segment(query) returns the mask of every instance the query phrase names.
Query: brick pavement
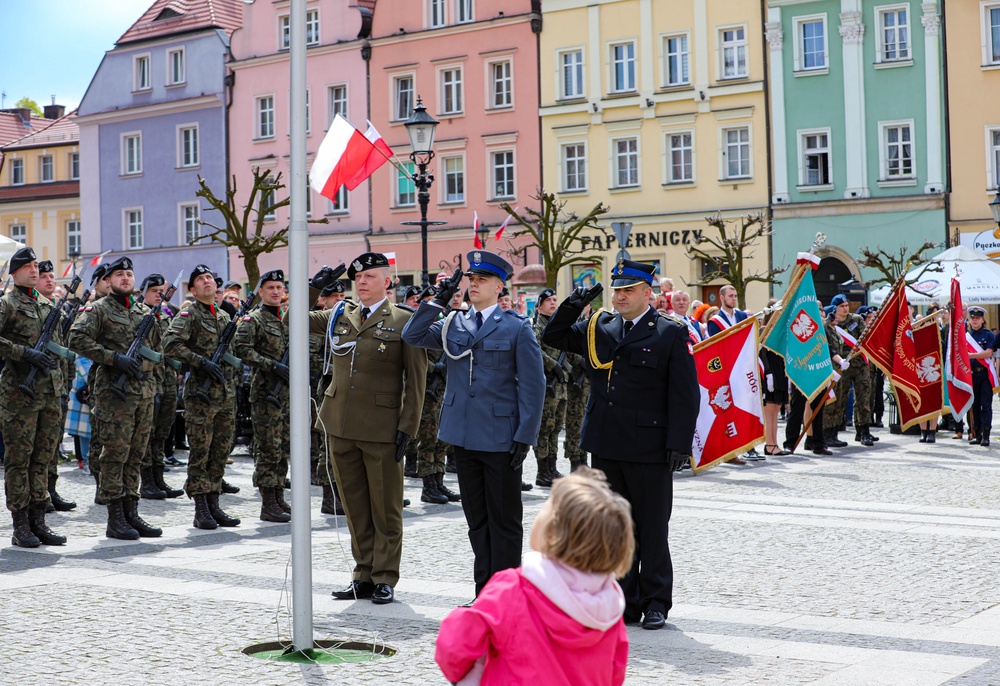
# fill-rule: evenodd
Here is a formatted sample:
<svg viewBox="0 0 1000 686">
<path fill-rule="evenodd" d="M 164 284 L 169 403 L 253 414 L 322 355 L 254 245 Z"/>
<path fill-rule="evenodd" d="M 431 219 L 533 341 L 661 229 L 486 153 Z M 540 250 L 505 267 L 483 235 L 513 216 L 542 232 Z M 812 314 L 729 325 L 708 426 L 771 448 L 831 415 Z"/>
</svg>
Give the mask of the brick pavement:
<svg viewBox="0 0 1000 686">
<path fill-rule="evenodd" d="M 632 630 L 628 684 L 1000 684 L 1000 526 L 1000 449 L 971 448 L 942 434 L 934 447 L 881 431 L 877 448 L 849 447 L 830 459 L 799 455 L 676 477 L 671 542 L 677 578 L 669 631 Z M 438 622 L 456 605 L 472 596 L 471 557 L 460 507 L 420 504 L 418 480 L 408 480 L 402 577 L 393 606 L 333 601 L 328 593 L 350 579 L 349 537 L 343 520 L 319 515 L 319 489 L 312 489 L 315 637 L 382 642 L 400 651 L 396 656 L 364 664 L 310 666 L 266 663 L 239 653 L 249 644 L 289 637 L 290 526 L 257 522 L 259 502 L 249 483 L 253 465 L 242 451 L 226 477 L 244 489 L 239 495 L 222 497 L 225 507 L 245 520 L 238 529 L 204 532 L 191 529 L 192 506 L 187 499 L 142 503 L 141 513 L 166 529 L 163 539 L 119 543 L 103 537 L 105 510 L 92 505 L 92 481 L 69 465 L 62 466 L 61 492 L 81 503 L 75 512 L 49 516 L 53 527 L 71 537 L 68 546 L 33 551 L 0 547 L 0 626 L 4 627 L 0 684 L 145 684 L 151 681 L 182 684 L 444 684 L 432 658 Z M 524 496 L 526 531 L 547 494 L 538 488 Z M 0 545 L 9 540 L 9 519 L 0 519 Z M 166 475 L 172 485 L 181 486 L 182 474 L 175 470 Z"/>
</svg>

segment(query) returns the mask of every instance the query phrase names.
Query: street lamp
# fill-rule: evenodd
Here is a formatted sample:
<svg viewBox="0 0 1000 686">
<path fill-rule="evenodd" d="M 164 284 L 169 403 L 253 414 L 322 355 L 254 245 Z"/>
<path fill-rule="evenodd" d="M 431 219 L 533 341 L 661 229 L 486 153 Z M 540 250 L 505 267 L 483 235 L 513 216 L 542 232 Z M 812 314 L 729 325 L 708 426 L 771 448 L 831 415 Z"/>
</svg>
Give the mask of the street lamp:
<svg viewBox="0 0 1000 686">
<path fill-rule="evenodd" d="M 422 104 L 422 100 L 418 97 L 417 103 L 409 119 L 404 123 L 410 142 L 411 149 L 410 158 L 417 169 L 410 178 L 418 192 L 417 196 L 421 217 L 419 221 L 402 222 L 403 225 L 419 225 L 421 229 L 422 259 L 422 287 L 426 288 L 429 284 L 427 235 L 428 226 L 445 224 L 447 222 L 427 220 L 427 210 L 430 198 L 429 191 L 434 179 L 433 174 L 427 174 L 427 166 L 434 157 L 433 146 L 435 132 L 438 122 L 426 112 L 426 108 Z"/>
<path fill-rule="evenodd" d="M 1000 187 L 998 187 L 997 194 L 994 198 L 989 204 L 990 209 L 993 217 L 996 222 L 1000 227 Z"/>
<path fill-rule="evenodd" d="M 489 233 L 489 228 L 481 224 L 480 224 L 479 228 L 476 229 L 475 232 L 479 240 L 479 244 L 485 248 Z"/>
</svg>

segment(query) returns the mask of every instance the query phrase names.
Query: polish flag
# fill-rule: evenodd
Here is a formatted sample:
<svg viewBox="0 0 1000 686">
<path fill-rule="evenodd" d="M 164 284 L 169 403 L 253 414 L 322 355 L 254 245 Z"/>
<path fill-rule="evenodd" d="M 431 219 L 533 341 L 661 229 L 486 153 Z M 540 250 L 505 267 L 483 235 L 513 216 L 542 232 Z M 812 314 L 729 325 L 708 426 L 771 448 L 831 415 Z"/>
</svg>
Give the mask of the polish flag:
<svg viewBox="0 0 1000 686">
<path fill-rule="evenodd" d="M 364 136 L 373 146 L 360 170 L 344 184 L 349 190 L 353 190 L 390 159 L 394 154 L 390 148 L 370 121 L 366 121 L 368 126 Z"/>
<path fill-rule="evenodd" d="M 62 274 L 61 278 L 66 279 L 69 274 L 73 268 L 74 264 L 73 262 L 70 262 L 67 266 Z"/>
<path fill-rule="evenodd" d="M 839 326 L 835 326 L 836 331 L 845 344 L 853 351 L 857 345 L 857 339 Z M 866 363 L 870 363 L 869 359 L 862 350 L 860 354 Z"/>
<path fill-rule="evenodd" d="M 98 255 L 91 259 L 90 265 L 94 267 L 98 265 L 103 261 L 104 257 L 108 255 L 112 250 L 108 250 Z"/>
<path fill-rule="evenodd" d="M 503 222 L 498 229 L 495 235 L 495 240 L 499 241 L 504 231 L 508 224 L 511 220 L 513 216 L 509 214 Z M 515 206 L 514 211 L 516 212 L 519 208 Z"/>
<path fill-rule="evenodd" d="M 389 266 L 396 266 L 396 252 L 386 252 L 384 254 L 388 260 Z"/>
<path fill-rule="evenodd" d="M 334 118 L 321 144 L 309 173 L 309 178 L 312 189 L 321 195 L 333 200 L 342 184 L 351 189 L 350 183 L 362 175 L 370 154 L 376 149 L 372 142 L 352 125 L 348 120 L 338 113 Z M 364 179 L 360 178 L 357 183 Z"/>
<path fill-rule="evenodd" d="M 480 224 L 477 211 L 474 211 L 474 247 L 477 249 L 483 249 L 483 244 L 479 237 L 478 231 L 480 227 Z"/>
<path fill-rule="evenodd" d="M 811 253 L 801 252 L 797 254 L 796 264 L 804 264 L 809 266 L 813 270 L 818 269 L 821 261 L 820 257 Z"/>
</svg>

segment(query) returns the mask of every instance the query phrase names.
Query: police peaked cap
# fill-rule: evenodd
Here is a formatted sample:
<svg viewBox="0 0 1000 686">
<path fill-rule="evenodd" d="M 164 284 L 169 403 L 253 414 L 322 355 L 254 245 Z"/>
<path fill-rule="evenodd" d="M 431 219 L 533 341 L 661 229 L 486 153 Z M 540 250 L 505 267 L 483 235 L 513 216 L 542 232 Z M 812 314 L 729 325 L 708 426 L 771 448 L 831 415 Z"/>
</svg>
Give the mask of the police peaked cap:
<svg viewBox="0 0 1000 686">
<path fill-rule="evenodd" d="M 338 280 L 328 286 L 321 291 L 321 296 L 325 297 L 331 295 L 335 293 L 345 293 L 346 289 L 344 283 Z"/>
<path fill-rule="evenodd" d="M 38 263 L 38 269 L 40 274 L 45 273 L 50 273 L 54 271 L 53 264 L 50 260 L 45 260 Z"/>
<path fill-rule="evenodd" d="M 542 291 L 539 294 L 537 302 L 540 306 L 546 299 L 556 296 L 556 290 L 549 288 L 547 288 Z"/>
<path fill-rule="evenodd" d="M 91 286 L 99 280 L 108 277 L 107 264 L 103 263 L 96 267 L 91 278 Z"/>
<path fill-rule="evenodd" d="M 15 252 L 11 258 L 9 264 L 9 271 L 12 274 L 22 267 L 37 260 L 35 253 L 31 247 L 23 247 Z"/>
<path fill-rule="evenodd" d="M 617 263 L 613 269 L 611 276 L 612 280 L 611 285 L 611 289 L 622 288 L 626 288 L 638 284 L 644 284 L 652 286 L 656 269 L 656 265 L 642 263 L 622 258 Z"/>
<path fill-rule="evenodd" d="M 198 264 L 193 270 L 190 275 L 188 283 L 188 288 L 192 287 L 196 278 L 204 274 L 209 274 L 214 276 L 214 272 L 205 265 L 203 264 Z"/>
<path fill-rule="evenodd" d="M 154 273 L 147 276 L 140 285 L 139 292 L 145 292 L 148 288 L 157 287 L 165 284 L 165 278 L 160 274 Z"/>
<path fill-rule="evenodd" d="M 372 269 L 390 266 L 388 259 L 384 254 L 372 252 L 368 252 L 361 255 L 354 260 L 349 267 L 347 273 L 349 279 L 353 281 L 358 272 L 366 271 Z"/>
<path fill-rule="evenodd" d="M 121 270 L 133 270 L 133 263 L 127 256 L 123 256 L 106 266 L 106 275 L 110 276 L 115 272 Z"/>
<path fill-rule="evenodd" d="M 471 275 L 475 274 L 498 277 L 504 282 L 513 276 L 513 267 L 505 259 L 494 253 L 483 250 L 474 250 L 467 253 L 467 258 L 469 265 L 466 274 Z"/>
<path fill-rule="evenodd" d="M 264 283 L 272 281 L 278 281 L 284 283 L 284 272 L 280 269 L 275 269 L 262 274 L 260 277 L 254 290 L 258 290 L 262 287 Z"/>
</svg>

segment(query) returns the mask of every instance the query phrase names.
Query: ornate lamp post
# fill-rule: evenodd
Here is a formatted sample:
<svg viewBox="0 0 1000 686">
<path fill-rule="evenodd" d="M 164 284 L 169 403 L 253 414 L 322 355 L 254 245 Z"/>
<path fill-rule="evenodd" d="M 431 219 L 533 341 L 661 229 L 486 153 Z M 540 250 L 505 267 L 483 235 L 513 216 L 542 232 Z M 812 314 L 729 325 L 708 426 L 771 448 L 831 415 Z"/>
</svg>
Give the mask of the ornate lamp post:
<svg viewBox="0 0 1000 686">
<path fill-rule="evenodd" d="M 481 245 L 485 248 L 490 232 L 489 228 L 481 224 L 475 232 L 478 238 Z"/>
<path fill-rule="evenodd" d="M 442 221 L 427 221 L 427 210 L 430 198 L 429 191 L 434 179 L 433 174 L 427 173 L 427 166 L 434 157 L 433 146 L 435 132 L 438 122 L 426 112 L 426 108 L 422 104 L 420 97 L 410 117 L 404 124 L 410 141 L 411 150 L 410 157 L 416 168 L 411 178 L 417 191 L 417 196 L 421 217 L 419 221 L 402 222 L 403 225 L 419 225 L 421 229 L 422 259 L 422 287 L 429 286 L 428 258 L 428 226 L 447 224 Z"/>
</svg>

